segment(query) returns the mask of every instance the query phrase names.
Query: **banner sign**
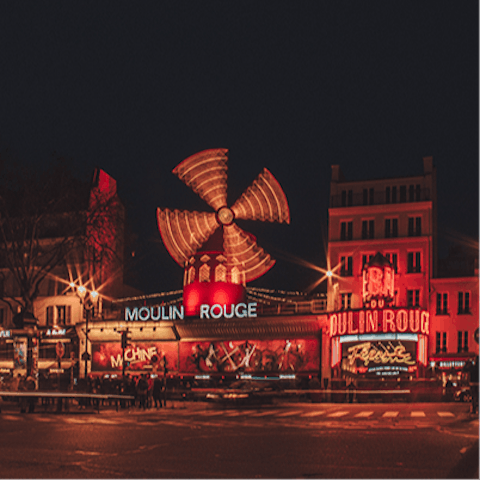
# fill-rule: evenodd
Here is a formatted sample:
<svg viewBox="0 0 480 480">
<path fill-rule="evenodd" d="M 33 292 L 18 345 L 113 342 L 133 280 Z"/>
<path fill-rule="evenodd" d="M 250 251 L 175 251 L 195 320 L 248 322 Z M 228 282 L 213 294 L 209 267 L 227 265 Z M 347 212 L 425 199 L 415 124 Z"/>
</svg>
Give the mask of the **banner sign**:
<svg viewBox="0 0 480 480">
<path fill-rule="evenodd" d="M 406 373 L 416 371 L 416 357 L 417 343 L 409 341 L 368 341 L 354 344 L 342 344 L 342 369 L 355 373 L 369 373 L 377 375 L 397 375 L 402 372 Z"/>
<path fill-rule="evenodd" d="M 428 335 L 430 330 L 430 325 L 429 312 L 423 310 L 410 308 L 387 308 L 385 309 L 374 309 L 352 310 L 330 314 L 328 318 L 330 328 L 329 332 L 331 337 L 338 336 L 371 333 L 420 333 Z"/>
<path fill-rule="evenodd" d="M 167 361 L 167 367 L 169 371 L 178 371 L 178 346 L 176 342 L 157 342 L 151 343 L 144 342 L 128 346 L 125 350 L 125 361 L 128 369 L 139 372 L 147 370 L 152 371 L 163 371 L 163 358 L 165 357 Z M 122 355 L 122 349 L 120 343 L 117 342 L 113 343 L 92 343 L 92 372 L 122 371 L 123 362 Z"/>
<path fill-rule="evenodd" d="M 236 372 L 258 373 L 281 372 L 297 373 L 318 370 L 320 365 L 320 347 L 318 339 L 296 339 L 292 340 L 265 340 L 231 341 L 199 342 L 180 343 L 180 368 L 182 372 L 196 373 L 221 372 L 229 373 Z"/>
</svg>

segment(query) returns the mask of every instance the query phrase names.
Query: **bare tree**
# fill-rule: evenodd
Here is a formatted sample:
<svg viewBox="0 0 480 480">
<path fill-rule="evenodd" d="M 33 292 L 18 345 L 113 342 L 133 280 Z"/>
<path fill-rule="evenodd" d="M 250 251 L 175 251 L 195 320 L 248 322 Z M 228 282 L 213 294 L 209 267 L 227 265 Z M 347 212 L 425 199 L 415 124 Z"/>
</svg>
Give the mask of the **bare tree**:
<svg viewBox="0 0 480 480">
<path fill-rule="evenodd" d="M 112 276 L 117 266 L 121 266 L 124 209 L 117 195 L 115 180 L 100 169 L 96 170 L 92 184 L 76 179 L 70 171 L 65 160 L 56 158 L 45 170 L 20 168 L 3 170 L 0 181 L 0 267 L 4 285 L 0 290 L 0 300 L 9 306 L 13 313 L 33 314 L 33 304 L 40 294 L 43 282 L 50 276 L 59 271 L 67 272 L 70 265 L 76 265 L 79 274 L 98 284 L 106 281 L 105 276 Z"/>
</svg>

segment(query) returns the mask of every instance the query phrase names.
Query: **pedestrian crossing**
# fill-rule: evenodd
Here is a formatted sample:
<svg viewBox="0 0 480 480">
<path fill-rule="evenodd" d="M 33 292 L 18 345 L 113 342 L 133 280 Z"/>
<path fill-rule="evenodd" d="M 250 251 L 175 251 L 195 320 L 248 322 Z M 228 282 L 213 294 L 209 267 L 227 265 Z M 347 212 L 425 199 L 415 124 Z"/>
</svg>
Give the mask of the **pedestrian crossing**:
<svg viewBox="0 0 480 480">
<path fill-rule="evenodd" d="M 31 419 L 36 421 L 45 423 L 59 421 L 74 425 L 79 424 L 114 425 L 124 422 L 136 420 L 146 420 L 156 422 L 179 420 L 192 421 L 190 420 L 202 421 L 228 419 L 276 421 L 300 421 L 304 423 L 315 422 L 329 422 L 355 420 L 379 421 L 383 419 L 420 421 L 425 420 L 445 420 L 458 418 L 462 412 L 430 409 L 428 411 L 404 409 L 398 410 L 373 409 L 349 408 L 320 408 L 316 409 L 300 408 L 291 408 L 283 406 L 282 408 L 256 409 L 190 408 L 138 410 L 134 409 L 115 413 L 107 411 L 103 413 L 77 416 L 73 414 L 58 415 L 52 414 L 45 415 L 41 414 L 28 415 L 24 414 L 0 414 L 0 420 L 14 421 Z"/>
</svg>

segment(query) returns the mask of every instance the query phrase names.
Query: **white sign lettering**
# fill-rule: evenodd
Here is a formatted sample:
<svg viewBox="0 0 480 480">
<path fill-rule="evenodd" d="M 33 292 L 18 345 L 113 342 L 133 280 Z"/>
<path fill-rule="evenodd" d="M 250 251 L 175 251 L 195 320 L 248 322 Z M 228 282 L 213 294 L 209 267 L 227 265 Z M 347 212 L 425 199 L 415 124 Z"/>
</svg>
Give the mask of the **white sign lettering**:
<svg viewBox="0 0 480 480">
<path fill-rule="evenodd" d="M 126 307 L 124 321 L 150 321 L 169 320 L 184 319 L 184 306 L 178 307 L 174 305 L 169 306 L 135 307 L 134 308 Z M 216 304 L 212 305 L 202 304 L 200 307 L 200 318 L 203 319 L 235 318 L 253 318 L 257 317 L 257 303 L 241 303 L 237 304 L 225 305 Z"/>
</svg>

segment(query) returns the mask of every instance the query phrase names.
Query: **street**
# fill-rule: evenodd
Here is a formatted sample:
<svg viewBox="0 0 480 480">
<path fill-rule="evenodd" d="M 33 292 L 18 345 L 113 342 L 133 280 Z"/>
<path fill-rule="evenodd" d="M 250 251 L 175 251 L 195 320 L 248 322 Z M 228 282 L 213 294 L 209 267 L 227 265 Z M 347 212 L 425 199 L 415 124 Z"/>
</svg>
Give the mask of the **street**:
<svg viewBox="0 0 480 480">
<path fill-rule="evenodd" d="M 116 410 L 108 407 L 98 413 L 73 410 L 64 414 L 47 413 L 21 414 L 14 408 L 4 408 L 0 417 L 1 477 L 6 478 L 478 478 L 478 420 L 469 414 L 467 404 L 446 403 L 388 404 L 316 404 L 288 403 L 259 407 L 226 408 L 199 402 L 176 402 L 158 410 Z"/>
</svg>

